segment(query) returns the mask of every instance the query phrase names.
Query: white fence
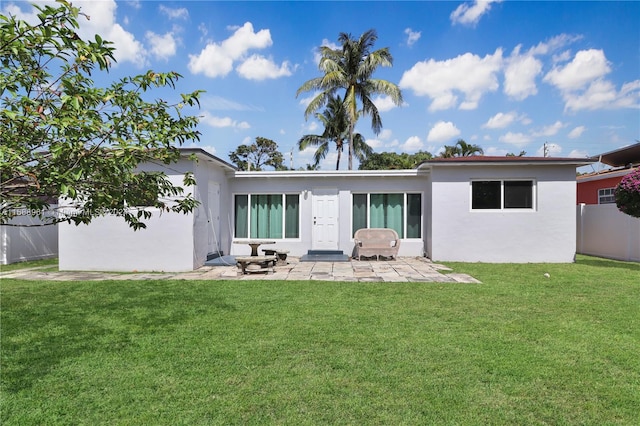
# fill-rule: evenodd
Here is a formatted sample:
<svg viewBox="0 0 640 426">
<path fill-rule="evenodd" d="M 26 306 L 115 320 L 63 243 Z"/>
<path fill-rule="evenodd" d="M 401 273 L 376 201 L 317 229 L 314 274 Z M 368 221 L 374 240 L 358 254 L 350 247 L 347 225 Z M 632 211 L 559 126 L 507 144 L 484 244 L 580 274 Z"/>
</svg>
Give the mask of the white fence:
<svg viewBox="0 0 640 426">
<path fill-rule="evenodd" d="M 10 264 L 21 261 L 34 260 L 54 257 L 58 256 L 58 232 L 57 225 L 37 226 L 12 226 L 0 225 L 0 265 Z M 10 224 L 31 225 L 40 224 L 41 220 L 28 216 L 17 216 L 11 220 Z"/>
<path fill-rule="evenodd" d="M 620 212 L 615 204 L 591 205 L 582 204 L 577 206 L 577 253 L 628 261 L 635 261 L 640 262 L 640 218 L 634 218 Z"/>
</svg>

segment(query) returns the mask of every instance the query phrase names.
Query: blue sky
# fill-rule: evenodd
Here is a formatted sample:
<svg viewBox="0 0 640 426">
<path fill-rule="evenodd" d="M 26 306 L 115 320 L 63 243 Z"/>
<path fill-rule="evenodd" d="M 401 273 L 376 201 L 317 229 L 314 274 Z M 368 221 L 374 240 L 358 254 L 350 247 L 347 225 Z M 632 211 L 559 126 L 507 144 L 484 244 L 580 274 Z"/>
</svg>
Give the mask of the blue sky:
<svg viewBox="0 0 640 426">
<path fill-rule="evenodd" d="M 112 72 L 95 80 L 101 86 L 109 80 L 150 70 L 179 72 L 184 76 L 176 89 L 182 93 L 203 88 L 201 115 L 201 141 L 197 144 L 223 159 L 239 145 L 251 143 L 259 136 L 275 140 L 289 165 L 299 168 L 311 162 L 313 151 L 298 152 L 296 144 L 303 134 L 320 134 L 323 130 L 317 121 L 304 119 L 304 110 L 312 92 L 296 97 L 296 91 L 304 82 L 321 74 L 317 67 L 318 46 L 336 46 L 340 31 L 357 36 L 371 28 L 378 30 L 377 48 L 388 47 L 395 60 L 392 68 L 382 68 L 373 76 L 399 84 L 406 104 L 393 108 L 386 98 L 375 99 L 383 121 L 383 131 L 375 136 L 366 116 L 356 126 L 376 152 L 415 152 L 423 149 L 436 155 L 444 145 L 452 145 L 459 139 L 482 146 L 488 156 L 524 151 L 530 156 L 541 155 L 545 141 L 552 156 L 583 157 L 613 150 L 640 140 L 640 2 L 543 1 L 463 2 L 364 2 L 222 2 L 102 1 L 76 2 L 92 19 L 81 23 L 83 37 L 96 33 L 115 43 L 117 63 Z M 33 11 L 28 3 L 3 2 L 2 11 L 33 20 Z M 323 169 L 335 168 L 334 152 L 322 164 Z M 178 100 L 178 94 L 162 93 L 163 97 Z"/>
</svg>

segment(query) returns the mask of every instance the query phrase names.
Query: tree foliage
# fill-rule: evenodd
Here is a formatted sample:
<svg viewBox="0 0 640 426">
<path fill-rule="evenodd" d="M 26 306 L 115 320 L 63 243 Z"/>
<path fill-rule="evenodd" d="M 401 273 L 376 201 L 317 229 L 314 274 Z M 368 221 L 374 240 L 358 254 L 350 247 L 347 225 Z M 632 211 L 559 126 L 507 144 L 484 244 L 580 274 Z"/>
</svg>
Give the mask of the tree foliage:
<svg viewBox="0 0 640 426">
<path fill-rule="evenodd" d="M 229 153 L 229 157 L 232 163 L 234 163 L 238 169 L 244 171 L 251 170 L 262 171 L 264 166 L 271 166 L 276 170 L 287 170 L 283 163 L 284 159 L 282 153 L 278 151 L 277 143 L 272 140 L 262 137 L 256 137 L 255 142 L 250 145 L 239 145 L 236 150 Z"/>
<path fill-rule="evenodd" d="M 478 155 L 483 155 L 484 153 L 483 149 L 478 145 L 473 144 L 469 144 L 462 139 L 459 139 L 455 145 L 451 146 L 444 145 L 444 151 L 440 155 L 441 158 L 445 158 L 460 157 Z"/>
<path fill-rule="evenodd" d="M 343 100 L 349 117 L 349 170 L 352 170 L 354 151 L 355 125 L 359 117 L 363 115 L 370 115 L 372 128 L 376 135 L 382 130 L 382 121 L 377 108 L 372 99 L 373 95 L 380 94 L 388 96 L 397 105 L 401 105 L 403 101 L 401 91 L 397 85 L 385 80 L 372 78 L 375 71 L 380 67 L 391 67 L 394 59 L 387 48 L 372 50 L 377 38 L 376 30 L 371 29 L 364 33 L 357 39 L 346 33 L 340 33 L 338 39 L 343 47 L 336 49 L 326 46 L 321 47 L 321 57 L 318 68 L 323 72 L 323 76 L 312 79 L 304 83 L 297 91 L 297 96 L 307 91 L 320 91 L 308 106 L 305 112 L 305 118 L 319 110 L 329 102 L 340 90 L 344 90 Z"/>
<path fill-rule="evenodd" d="M 622 178 L 621 182 L 617 186 L 615 192 L 616 205 L 620 211 L 633 217 L 640 218 L 640 166 L 633 171 Z"/>
<path fill-rule="evenodd" d="M 420 163 L 433 158 L 431 153 L 424 151 L 419 151 L 414 154 L 409 154 L 405 153 L 399 154 L 392 152 L 372 153 L 364 161 L 360 163 L 359 170 L 379 170 L 402 169 L 412 169 L 417 167 Z"/>
<path fill-rule="evenodd" d="M 146 227 L 142 220 L 152 215 L 148 210 L 128 206 L 153 206 L 165 211 L 190 212 L 196 207 L 197 201 L 181 187 L 171 183 L 166 174 L 155 172 L 141 172 L 138 167 L 142 162 L 155 162 L 167 165 L 178 160 L 180 154 L 176 146 L 190 140 L 198 140 L 197 117 L 185 115 L 181 109 L 185 106 L 197 106 L 199 91 L 182 95 L 177 103 L 160 100 L 146 101 L 150 89 L 166 87 L 173 89 L 181 76 L 175 72 L 161 73 L 150 71 L 137 76 L 123 78 L 104 88 L 96 87 L 92 76 L 101 72 L 107 72 L 115 61 L 111 43 L 96 35 L 93 40 L 83 40 L 76 33 L 80 19 L 89 18 L 66 1 L 59 1 L 55 6 L 37 4 L 39 23 L 30 24 L 13 16 L 0 15 L 0 127 L 2 135 L 0 185 L 0 223 L 6 223 L 21 212 L 40 217 L 48 224 L 60 222 L 89 223 L 94 217 L 107 213 L 120 216 L 134 229 Z M 59 197 L 67 198 L 71 204 L 51 215 L 45 213 Z M 194 184 L 192 175 L 184 175 L 184 185 Z"/>
<path fill-rule="evenodd" d="M 326 107 L 322 114 L 318 113 L 315 114 L 316 118 L 323 124 L 324 128 L 322 135 L 304 135 L 298 142 L 299 151 L 311 146 L 317 147 L 314 157 L 314 166 L 317 167 L 321 161 L 325 158 L 329 151 L 331 142 L 335 143 L 337 153 L 336 170 L 339 170 L 341 157 L 344 146 L 344 141 L 349 138 L 349 117 L 345 108 L 345 105 L 340 98 L 334 96 L 330 98 Z M 374 151 L 367 143 L 361 134 L 357 133 L 354 136 L 354 154 L 361 162 Z"/>
</svg>

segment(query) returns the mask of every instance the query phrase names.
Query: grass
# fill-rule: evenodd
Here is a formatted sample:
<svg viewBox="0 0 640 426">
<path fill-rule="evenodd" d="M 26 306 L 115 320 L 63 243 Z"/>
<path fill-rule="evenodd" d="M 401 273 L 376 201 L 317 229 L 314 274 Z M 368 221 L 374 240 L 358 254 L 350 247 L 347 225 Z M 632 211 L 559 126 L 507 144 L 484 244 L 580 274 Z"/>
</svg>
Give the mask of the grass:
<svg viewBox="0 0 640 426">
<path fill-rule="evenodd" d="M 636 424 L 640 423 L 640 265 L 581 256 L 575 265 L 513 265 L 451 264 L 455 271 L 472 274 L 485 284 L 231 281 L 49 282 L 2 280 L 1 343 L 1 424 L 6 425 L 53 424 L 496 424 Z"/>
<path fill-rule="evenodd" d="M 14 263 L 7 265 L 0 265 L 0 272 L 6 272 L 30 268 L 43 268 L 39 270 L 46 271 L 58 271 L 58 258 L 51 258 L 49 259 L 44 259 L 40 260 L 28 261 Z"/>
</svg>

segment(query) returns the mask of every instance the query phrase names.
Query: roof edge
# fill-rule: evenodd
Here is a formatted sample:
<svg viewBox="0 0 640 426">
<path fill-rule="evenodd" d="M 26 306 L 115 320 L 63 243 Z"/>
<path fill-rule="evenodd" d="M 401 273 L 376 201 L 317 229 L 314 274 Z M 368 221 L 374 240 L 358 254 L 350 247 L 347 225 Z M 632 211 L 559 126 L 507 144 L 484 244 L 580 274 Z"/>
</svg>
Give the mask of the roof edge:
<svg viewBox="0 0 640 426">
<path fill-rule="evenodd" d="M 398 176 L 409 177 L 427 174 L 428 170 L 408 169 L 394 169 L 390 170 L 336 170 L 320 171 L 298 170 L 274 171 L 236 171 L 235 176 L 239 178 L 257 177 L 268 178 L 293 177 L 318 177 L 322 176 L 329 177 L 387 177 Z"/>
<path fill-rule="evenodd" d="M 563 165 L 584 166 L 597 162 L 590 158 L 556 157 L 521 157 L 477 156 L 469 156 L 467 157 L 435 158 L 430 160 L 426 160 L 418 165 L 418 168 L 436 167 L 443 166 L 462 166 L 485 165 L 505 166 L 512 165 Z"/>
<path fill-rule="evenodd" d="M 188 148 L 178 147 L 180 153 L 185 155 L 194 154 L 202 158 L 203 157 L 210 161 L 214 161 L 218 163 L 223 167 L 233 171 L 239 170 L 236 167 L 229 163 L 210 153 L 202 148 Z"/>
</svg>

